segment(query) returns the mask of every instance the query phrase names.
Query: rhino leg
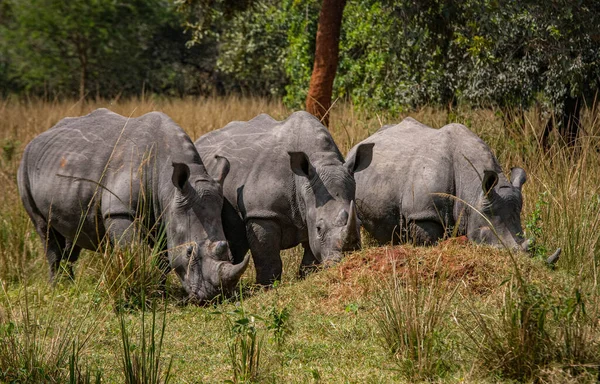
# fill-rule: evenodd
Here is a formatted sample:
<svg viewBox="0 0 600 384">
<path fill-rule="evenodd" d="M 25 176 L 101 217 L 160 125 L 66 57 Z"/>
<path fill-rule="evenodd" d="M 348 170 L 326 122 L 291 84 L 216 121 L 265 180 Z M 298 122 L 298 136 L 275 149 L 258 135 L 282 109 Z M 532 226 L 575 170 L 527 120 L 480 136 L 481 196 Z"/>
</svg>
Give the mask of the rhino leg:
<svg viewBox="0 0 600 384">
<path fill-rule="evenodd" d="M 228 200 L 224 199 L 221 217 L 223 225 L 225 237 L 229 244 L 229 247 L 233 257 L 234 264 L 241 263 L 244 259 L 249 248 L 248 241 L 246 235 L 246 227 L 242 219 Z"/>
<path fill-rule="evenodd" d="M 428 220 L 417 220 L 411 222 L 409 226 L 409 231 L 411 239 L 416 245 L 432 245 L 436 243 L 439 239 L 442 239 L 445 233 L 444 228 L 440 223 L 434 221 Z"/>
<path fill-rule="evenodd" d="M 73 264 L 77 261 L 81 251 L 81 247 L 80 247 L 75 244 L 70 240 L 66 240 L 66 243 L 63 255 L 63 259 L 65 256 L 68 262 L 65 267 L 68 277 L 72 280 L 74 280 Z"/>
<path fill-rule="evenodd" d="M 304 254 L 299 270 L 299 277 L 304 278 L 310 273 L 316 270 L 317 266 L 318 266 L 319 262 L 314 255 L 311 250 L 308 242 L 303 242 L 302 245 L 304 249 Z"/>
<path fill-rule="evenodd" d="M 45 254 L 49 267 L 49 280 L 54 285 L 57 280 L 57 276 L 60 270 L 60 264 L 64 255 L 69 255 L 69 248 L 67 248 L 67 242 L 64 236 L 62 236 L 59 232 L 46 224 L 38 227 L 36 224 L 36 229 L 45 247 L 44 248 Z M 72 266 L 68 265 L 66 271 L 69 277 L 73 278 Z M 76 252 L 78 256 L 80 250 Z"/>
<path fill-rule="evenodd" d="M 281 241 L 281 229 L 279 225 L 271 220 L 252 219 L 247 222 L 247 231 L 249 244 L 256 270 L 256 283 L 265 286 L 271 285 L 276 281 L 281 279 L 282 271 L 282 262 L 280 257 Z"/>
<path fill-rule="evenodd" d="M 391 215 L 383 219 L 373 221 L 366 219 L 364 219 L 362 224 L 367 232 L 376 240 L 378 244 L 382 246 L 390 243 L 397 244 L 400 242 L 401 222 L 397 217 Z"/>
</svg>

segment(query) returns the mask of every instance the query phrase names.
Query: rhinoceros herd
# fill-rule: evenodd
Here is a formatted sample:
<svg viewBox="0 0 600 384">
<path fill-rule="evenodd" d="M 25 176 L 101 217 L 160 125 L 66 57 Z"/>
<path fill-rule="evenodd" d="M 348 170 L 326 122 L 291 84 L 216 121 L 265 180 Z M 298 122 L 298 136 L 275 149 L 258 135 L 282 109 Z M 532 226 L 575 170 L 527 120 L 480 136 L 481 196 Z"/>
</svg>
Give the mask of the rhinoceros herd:
<svg viewBox="0 0 600 384">
<path fill-rule="evenodd" d="M 263 114 L 247 122 L 236 121 L 192 141 L 176 123 L 163 113 L 153 112 L 137 118 L 127 118 L 102 108 L 85 116 L 65 119 L 27 144 L 18 172 L 18 187 L 22 201 L 44 245 L 53 281 L 61 261 L 75 262 L 82 248 L 96 250 L 106 238 L 113 246 L 133 242 L 134 223 L 142 217 L 150 231 L 161 230 L 165 237 L 165 272 L 174 269 L 190 297 L 202 303 L 232 291 L 249 263 L 249 249 L 255 263 L 257 284 L 269 285 L 282 277 L 281 250 L 302 244 L 304 253 L 299 273 L 303 275 L 317 265 L 338 262 L 345 252 L 360 248 L 360 223 L 379 243 L 410 241 L 419 244 L 432 244 L 447 235 L 465 235 L 471 240 L 492 245 L 527 250 L 520 222 L 522 203 L 521 187 L 527 179 L 524 169 L 512 168 L 509 181 L 489 147 L 462 124 L 450 124 L 436 131 L 409 117 L 396 126 L 385 126 L 352 149 L 345 160 L 326 127 L 307 112 L 296 112 L 282 122 Z"/>
</svg>

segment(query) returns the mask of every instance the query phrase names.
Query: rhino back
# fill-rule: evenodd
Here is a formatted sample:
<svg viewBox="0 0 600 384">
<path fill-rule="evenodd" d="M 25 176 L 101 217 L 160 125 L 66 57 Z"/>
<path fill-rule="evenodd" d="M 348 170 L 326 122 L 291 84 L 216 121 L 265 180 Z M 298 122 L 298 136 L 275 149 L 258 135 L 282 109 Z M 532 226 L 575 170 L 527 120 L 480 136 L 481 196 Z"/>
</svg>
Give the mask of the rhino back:
<svg viewBox="0 0 600 384">
<path fill-rule="evenodd" d="M 368 170 L 355 175 L 357 182 L 357 200 L 360 209 L 362 199 L 363 206 L 375 211 L 372 216 L 379 217 L 387 212 L 393 212 L 410 220 L 425 220 L 434 219 L 440 215 L 451 215 L 455 202 L 438 194 L 448 194 L 457 196 L 468 201 L 473 201 L 481 189 L 481 182 L 479 176 L 486 169 L 500 170 L 497 161 L 485 143 L 461 124 L 451 124 L 438 129 L 433 129 L 408 117 L 398 125 L 385 127 L 364 141 L 376 144 L 372 163 Z M 372 191 L 370 186 L 377 186 L 377 191 Z"/>
<path fill-rule="evenodd" d="M 136 207 L 142 188 L 152 188 L 145 195 L 158 196 L 153 202 L 156 209 L 160 209 L 160 195 L 171 192 L 171 183 L 165 184 L 169 160 L 183 162 L 201 162 L 191 140 L 175 123 L 163 114 L 151 113 L 138 118 L 129 119 L 102 108 L 83 117 L 63 119 L 55 126 L 32 140 L 25 149 L 22 162 L 23 169 L 22 176 L 25 189 L 21 194 L 28 194 L 36 209 L 47 221 L 51 219 L 53 227 L 66 237 L 72 239 L 77 235 L 77 225 L 83 217 L 81 234 L 77 236 L 78 244 L 86 248 L 95 248 L 97 241 L 103 236 L 102 215 L 131 214 Z M 145 183 L 140 183 L 141 176 Z"/>
<path fill-rule="evenodd" d="M 343 158 L 327 129 L 313 116 L 305 112 L 296 112 L 283 121 L 278 121 L 265 114 L 260 115 L 246 122 L 233 122 L 223 128 L 204 135 L 195 142 L 210 172 L 215 170 L 216 163 L 214 155 L 226 156 L 232 165 L 224 184 L 224 196 L 235 205 L 245 218 L 275 218 L 296 221 L 298 212 L 295 189 L 294 175 L 291 170 L 288 152 L 305 152 L 313 160 L 326 153 L 343 163 Z"/>
</svg>

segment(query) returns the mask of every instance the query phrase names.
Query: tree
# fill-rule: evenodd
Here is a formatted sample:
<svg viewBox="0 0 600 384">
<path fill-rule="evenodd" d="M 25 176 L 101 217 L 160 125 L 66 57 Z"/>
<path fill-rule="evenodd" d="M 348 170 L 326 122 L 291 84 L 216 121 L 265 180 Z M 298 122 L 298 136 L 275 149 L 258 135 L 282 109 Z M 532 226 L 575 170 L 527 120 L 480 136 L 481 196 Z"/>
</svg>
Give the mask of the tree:
<svg viewBox="0 0 600 384">
<path fill-rule="evenodd" d="M 342 18 L 346 0 L 323 0 L 320 13 L 316 40 L 316 44 L 313 69 L 310 82 L 308 94 L 306 100 L 306 110 L 317 117 L 327 126 L 329 122 L 329 111 L 330 107 L 334 81 L 337 69 L 339 57 L 339 41 L 342 23 Z"/>
<path fill-rule="evenodd" d="M 17 91 L 23 90 L 31 94 L 85 98 L 89 94 L 100 96 L 110 96 L 139 93 L 142 89 L 170 93 L 177 87 L 189 91 L 190 86 L 182 86 L 184 76 L 189 81 L 189 73 L 201 71 L 189 64 L 189 56 L 198 56 L 198 47 L 192 50 L 184 50 L 186 39 L 183 32 L 182 19 L 169 2 L 164 0 L 129 0 L 125 1 L 105 0 L 7 0 L 1 3 L 0 18 L 3 22 L 0 26 L 0 81 L 4 78 L 11 81 L 10 87 Z"/>
</svg>

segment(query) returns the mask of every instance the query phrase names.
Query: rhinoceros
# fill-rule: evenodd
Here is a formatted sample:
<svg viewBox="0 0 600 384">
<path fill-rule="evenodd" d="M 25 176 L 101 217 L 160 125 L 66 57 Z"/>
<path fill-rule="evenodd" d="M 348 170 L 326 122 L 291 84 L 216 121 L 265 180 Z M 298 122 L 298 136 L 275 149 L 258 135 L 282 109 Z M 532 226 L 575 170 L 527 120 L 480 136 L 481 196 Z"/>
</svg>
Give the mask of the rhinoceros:
<svg viewBox="0 0 600 384">
<path fill-rule="evenodd" d="M 202 136 L 195 143 L 210 174 L 217 174 L 219 156 L 226 156 L 231 164 L 231 170 L 223 185 L 224 197 L 239 214 L 245 223 L 247 238 L 238 239 L 236 246 L 231 247 L 237 260 L 250 248 L 256 270 L 257 284 L 268 285 L 281 278 L 282 266 L 280 251 L 302 243 L 304 254 L 299 272 L 301 276 L 319 264 L 329 264 L 340 260 L 344 252 L 357 249 L 360 245 L 360 224 L 356 215 L 354 174 L 368 167 L 372 154 L 372 144 L 359 146 L 352 161 L 346 163 L 327 129 L 311 114 L 304 112 L 296 112 L 283 121 L 278 121 L 264 113 L 247 122 L 231 122 L 225 127 Z M 224 220 L 224 230 L 239 233 L 239 226 Z"/>
<path fill-rule="evenodd" d="M 81 249 L 97 250 L 105 236 L 111 243 L 121 245 L 133 241 L 132 223 L 143 215 L 150 228 L 163 228 L 165 234 L 168 257 L 166 269 L 174 269 L 190 297 L 202 301 L 209 300 L 236 284 L 248 264 L 249 256 L 235 266 L 222 227 L 221 213 L 223 198 L 221 185 L 229 167 L 228 161 L 222 157 L 215 167 L 216 180 L 209 176 L 193 143 L 183 130 L 165 114 L 154 112 L 135 118 L 126 118 L 106 109 L 99 109 L 83 117 L 65 118 L 50 129 L 33 139 L 26 147 L 18 172 L 18 186 L 22 201 L 45 247 L 45 252 L 50 268 L 50 279 L 54 279 L 61 260 L 76 261 Z"/>
<path fill-rule="evenodd" d="M 526 250 L 528 242 L 524 239 L 520 219 L 522 204 L 521 189 L 526 180 L 526 172 L 521 168 L 512 168 L 509 181 L 489 147 L 476 135 L 462 124 L 449 124 L 439 129 L 433 129 L 411 118 L 406 118 L 400 124 L 385 126 L 359 144 L 374 143 L 377 147 L 370 168 L 355 176 L 357 209 L 365 229 L 380 243 L 413 241 L 418 244 L 431 244 L 448 234 L 466 235 L 471 241 Z M 351 163 L 357 154 L 358 145 L 348 153 L 347 161 Z"/>
</svg>

